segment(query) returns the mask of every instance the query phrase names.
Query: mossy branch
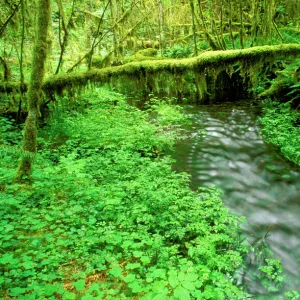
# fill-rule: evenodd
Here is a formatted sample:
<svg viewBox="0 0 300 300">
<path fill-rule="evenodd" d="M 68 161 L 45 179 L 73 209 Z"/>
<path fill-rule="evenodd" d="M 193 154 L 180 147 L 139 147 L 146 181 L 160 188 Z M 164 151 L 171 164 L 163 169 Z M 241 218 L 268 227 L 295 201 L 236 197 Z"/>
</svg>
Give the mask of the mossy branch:
<svg viewBox="0 0 300 300">
<path fill-rule="evenodd" d="M 86 72 L 79 72 L 68 74 L 64 74 L 53 76 L 47 79 L 43 85 L 43 89 L 52 92 L 61 91 L 68 87 L 79 86 L 83 86 L 90 82 L 97 82 L 104 83 L 109 81 L 111 77 L 125 76 L 138 77 L 141 73 L 146 72 L 153 74 L 163 72 L 168 72 L 171 74 L 181 73 L 188 71 L 202 72 L 206 68 L 218 68 L 222 67 L 224 69 L 236 63 L 241 63 L 246 62 L 250 65 L 269 58 L 278 57 L 295 56 L 300 54 L 300 44 L 280 44 L 282 45 L 253 47 L 248 49 L 239 50 L 217 51 L 212 51 L 204 53 L 196 57 L 181 59 L 170 59 L 150 61 L 150 60 L 129 63 L 125 65 L 100 69 L 92 69 Z"/>
<path fill-rule="evenodd" d="M 214 51 L 206 52 L 196 57 L 181 59 L 168 59 L 158 60 L 158 59 L 130 62 L 124 65 L 99 69 L 95 69 L 85 72 L 76 72 L 72 73 L 55 75 L 46 79 L 43 86 L 44 92 L 59 92 L 66 88 L 76 86 L 80 87 L 86 85 L 89 81 L 96 82 L 105 83 L 109 81 L 111 77 L 116 77 L 124 75 L 129 76 L 138 77 L 141 72 L 158 73 L 166 71 L 170 73 L 181 73 L 187 71 L 196 71 L 201 73 L 206 67 L 218 68 L 222 67 L 224 69 L 231 66 L 236 63 L 243 63 L 247 62 L 248 65 L 255 65 L 258 61 L 263 61 L 269 58 L 279 57 L 294 56 L 299 55 L 300 51 L 300 44 L 280 44 L 282 45 L 252 47 L 252 48 L 240 50 Z M 19 83 L 5 83 L 0 85 L 0 92 L 4 92 L 8 93 L 16 91 L 19 87 Z"/>
</svg>

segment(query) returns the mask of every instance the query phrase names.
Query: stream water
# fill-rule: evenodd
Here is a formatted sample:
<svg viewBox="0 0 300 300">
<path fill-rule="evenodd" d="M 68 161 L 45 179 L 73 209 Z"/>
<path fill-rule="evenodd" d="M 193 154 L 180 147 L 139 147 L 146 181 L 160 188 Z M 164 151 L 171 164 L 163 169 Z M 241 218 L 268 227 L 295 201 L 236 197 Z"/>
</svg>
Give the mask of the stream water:
<svg viewBox="0 0 300 300">
<path fill-rule="evenodd" d="M 184 126 L 186 138 L 177 142 L 173 156 L 176 160 L 173 166 L 174 170 L 188 172 L 191 176 L 191 186 L 194 190 L 201 186 L 209 186 L 214 185 L 224 191 L 223 199 L 229 210 L 238 215 L 246 217 L 248 224 L 244 228 L 250 243 L 255 246 L 266 235 L 265 240 L 273 252 L 276 259 L 280 259 L 284 268 L 285 281 L 284 290 L 300 290 L 300 169 L 287 161 L 276 148 L 265 143 L 261 137 L 258 119 L 259 109 L 245 102 L 224 103 L 206 106 L 202 105 L 186 106 L 185 111 L 191 118 L 192 124 Z M 278 299 L 275 295 L 267 292 L 258 283 L 248 278 L 247 282 L 250 292 L 254 294 L 256 299 Z"/>
</svg>

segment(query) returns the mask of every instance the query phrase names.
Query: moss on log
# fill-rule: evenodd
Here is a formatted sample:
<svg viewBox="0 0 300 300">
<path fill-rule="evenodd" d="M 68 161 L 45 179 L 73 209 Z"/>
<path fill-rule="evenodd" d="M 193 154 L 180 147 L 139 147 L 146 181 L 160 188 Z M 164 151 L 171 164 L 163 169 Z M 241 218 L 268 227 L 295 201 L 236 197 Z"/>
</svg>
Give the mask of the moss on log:
<svg viewBox="0 0 300 300">
<path fill-rule="evenodd" d="M 18 82 L 3 82 L 5 83 L 0 83 L 0 93 L 12 93 L 19 92 L 20 88 L 20 83 Z M 26 92 L 28 88 L 27 85 L 24 85 L 22 88 L 21 92 L 25 93 Z"/>
<path fill-rule="evenodd" d="M 56 75 L 48 78 L 43 85 L 43 89 L 49 92 L 60 92 L 66 88 L 85 86 L 89 82 L 95 82 L 104 83 L 109 81 L 111 77 L 125 76 L 134 77 L 139 77 L 142 73 L 155 74 L 163 72 L 167 72 L 171 74 L 182 74 L 188 71 L 199 73 L 203 73 L 207 69 L 224 70 L 236 63 L 240 63 L 245 66 L 252 66 L 269 59 L 291 56 L 295 56 L 300 54 L 300 44 L 283 44 L 272 46 L 261 46 L 245 49 L 221 51 L 212 51 L 204 53 L 196 57 L 191 58 L 179 59 L 149 60 L 138 62 L 132 62 L 121 66 L 111 67 L 100 69 L 92 69 L 90 71 Z"/>
<path fill-rule="evenodd" d="M 196 57 L 180 59 L 157 59 L 156 57 L 148 58 L 144 56 L 142 60 L 130 62 L 124 65 L 99 69 L 94 69 L 84 72 L 78 72 L 55 75 L 47 78 L 43 85 L 43 89 L 47 94 L 54 92 L 59 93 L 66 88 L 81 87 L 85 85 L 89 82 L 95 82 L 104 83 L 109 82 L 112 77 L 127 76 L 130 78 L 138 78 L 142 75 L 146 74 L 151 75 L 162 73 L 175 74 L 179 75 L 191 71 L 197 74 L 202 74 L 206 72 L 211 72 L 216 76 L 219 72 L 228 68 L 237 63 L 241 64 L 243 68 L 242 73 L 254 72 L 253 68 L 260 67 L 264 61 L 282 57 L 283 58 L 290 56 L 296 56 L 300 54 L 300 44 L 282 44 L 273 46 L 262 46 L 245 49 L 221 51 L 210 51 L 203 53 Z M 9 93 L 17 91 L 19 87 L 19 83 L 0 83 L 0 93 Z"/>
</svg>

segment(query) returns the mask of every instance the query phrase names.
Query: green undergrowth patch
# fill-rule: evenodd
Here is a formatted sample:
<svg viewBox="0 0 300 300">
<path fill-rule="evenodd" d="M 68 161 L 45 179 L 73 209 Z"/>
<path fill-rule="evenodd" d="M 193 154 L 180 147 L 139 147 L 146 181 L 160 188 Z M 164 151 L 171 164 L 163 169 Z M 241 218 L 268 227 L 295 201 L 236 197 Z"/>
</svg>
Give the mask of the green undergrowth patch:
<svg viewBox="0 0 300 300">
<path fill-rule="evenodd" d="M 261 123 L 263 127 L 262 132 L 265 140 L 268 142 L 278 146 L 282 154 L 288 159 L 298 165 L 300 165 L 300 116 L 298 111 L 291 109 L 290 103 L 282 103 L 271 101 L 266 100 L 264 103 L 263 113 L 263 117 L 261 119 Z"/>
<path fill-rule="evenodd" d="M 59 105 L 54 111 L 55 115 L 39 133 L 39 149 L 34 168 L 32 185 L 17 185 L 12 182 L 18 160 L 17 154 L 12 152 L 1 153 L 0 166 L 1 207 L 0 214 L 0 296 L 4 299 L 176 299 L 243 299 L 247 296 L 237 284 L 236 273 L 242 264 L 242 256 L 248 250 L 240 242 L 240 223 L 242 219 L 229 213 L 220 197 L 220 191 L 214 188 L 204 188 L 195 193 L 189 189 L 187 174 L 172 173 L 170 158 L 161 155 L 166 147 L 171 147 L 179 133 L 175 125 L 184 120 L 179 107 L 168 106 L 157 99 L 153 100 L 149 110 L 141 111 L 126 104 L 123 96 L 104 89 L 87 92 L 76 100 L 76 106 L 66 98 L 60 99 Z"/>
</svg>

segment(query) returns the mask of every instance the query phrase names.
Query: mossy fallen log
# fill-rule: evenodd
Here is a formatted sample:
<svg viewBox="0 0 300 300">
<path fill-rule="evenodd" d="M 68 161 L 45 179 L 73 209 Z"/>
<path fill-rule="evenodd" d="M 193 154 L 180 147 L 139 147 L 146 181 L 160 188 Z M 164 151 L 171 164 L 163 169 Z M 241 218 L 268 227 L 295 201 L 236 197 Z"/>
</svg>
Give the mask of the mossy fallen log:
<svg viewBox="0 0 300 300">
<path fill-rule="evenodd" d="M 20 90 L 20 83 L 16 82 L 1 82 L 0 85 L 0 93 L 12 93 L 19 92 Z M 24 94 L 26 92 L 28 87 L 27 86 L 25 83 L 21 90 Z"/>
<path fill-rule="evenodd" d="M 126 76 L 131 77 L 139 77 L 148 74 L 152 75 L 164 72 L 179 75 L 189 71 L 197 73 L 202 73 L 217 70 L 216 74 L 237 63 L 239 63 L 246 68 L 256 65 L 261 66 L 262 62 L 276 58 L 285 58 L 289 56 L 295 56 L 300 54 L 300 44 L 283 44 L 272 46 L 261 46 L 245 49 L 221 51 L 214 51 L 206 52 L 196 57 L 180 59 L 150 60 L 129 63 L 124 65 L 113 67 L 109 67 L 101 69 L 92 69 L 90 71 L 56 75 L 48 78 L 43 85 L 44 90 L 50 92 L 61 92 L 63 89 L 68 88 L 84 86 L 89 82 L 95 82 L 104 83 L 109 82 L 112 77 Z"/>
<path fill-rule="evenodd" d="M 245 49 L 221 51 L 209 51 L 192 58 L 176 59 L 165 59 L 161 60 L 155 59 L 130 62 L 124 65 L 99 69 L 94 69 L 84 72 L 76 72 L 65 74 L 59 74 L 47 78 L 43 86 L 43 90 L 47 93 L 60 93 L 62 90 L 74 87 L 81 87 L 85 85 L 89 82 L 94 82 L 105 83 L 109 82 L 111 78 L 116 78 L 120 76 L 127 76 L 131 78 L 138 78 L 147 74 L 152 75 L 163 73 L 176 74 L 176 76 L 191 71 L 195 73 L 202 74 L 210 72 L 215 76 L 222 71 L 229 68 L 236 63 L 240 63 L 244 68 L 243 73 L 247 72 L 248 68 L 253 74 L 253 67 L 258 66 L 259 68 L 264 61 L 282 57 L 283 58 L 290 56 L 296 56 L 300 54 L 300 44 L 283 44 L 272 46 L 262 46 Z M 0 83 L 0 93 L 12 93 L 19 90 L 19 84 L 15 82 L 9 82 L 7 83 Z M 25 84 L 23 92 L 27 91 L 27 87 Z"/>
</svg>

